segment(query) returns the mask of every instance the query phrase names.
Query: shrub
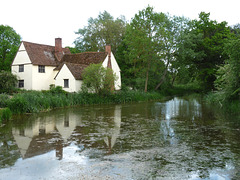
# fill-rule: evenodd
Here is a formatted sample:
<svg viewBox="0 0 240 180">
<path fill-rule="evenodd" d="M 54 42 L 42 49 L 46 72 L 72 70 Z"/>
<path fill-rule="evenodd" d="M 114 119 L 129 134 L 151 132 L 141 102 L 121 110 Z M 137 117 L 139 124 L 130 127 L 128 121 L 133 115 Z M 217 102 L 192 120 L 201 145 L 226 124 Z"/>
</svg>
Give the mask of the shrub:
<svg viewBox="0 0 240 180">
<path fill-rule="evenodd" d="M 7 106 L 7 104 L 9 100 L 9 96 L 6 94 L 0 94 L 0 108 L 8 107 Z"/>
<path fill-rule="evenodd" d="M 16 75 L 14 75 L 10 72 L 5 71 L 1 71 L 0 74 L 0 93 L 14 93 L 12 92 L 16 91 L 16 86 L 18 81 Z"/>
<path fill-rule="evenodd" d="M 114 83 L 117 79 L 116 75 L 113 73 L 112 69 L 108 68 L 104 68 L 101 64 L 92 64 L 90 65 L 84 69 L 83 74 L 83 78 L 82 91 L 85 92 L 93 92 L 100 95 L 107 95 L 112 93 L 114 88 Z"/>
<path fill-rule="evenodd" d="M 53 94 L 67 94 L 67 92 L 63 90 L 61 86 L 57 86 L 55 87 L 53 86 L 50 88 L 50 92 Z"/>
</svg>

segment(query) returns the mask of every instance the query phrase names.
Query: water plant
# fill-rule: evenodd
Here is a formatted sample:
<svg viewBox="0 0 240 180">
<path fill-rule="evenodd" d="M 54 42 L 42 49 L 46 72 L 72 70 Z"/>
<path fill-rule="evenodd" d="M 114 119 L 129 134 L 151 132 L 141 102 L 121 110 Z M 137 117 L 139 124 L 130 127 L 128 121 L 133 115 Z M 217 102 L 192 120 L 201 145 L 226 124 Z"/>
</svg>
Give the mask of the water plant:
<svg viewBox="0 0 240 180">
<path fill-rule="evenodd" d="M 0 109 L 0 122 L 3 120 L 9 120 L 11 118 L 12 114 L 11 110 L 8 108 L 2 108 L 4 109 Z"/>
</svg>

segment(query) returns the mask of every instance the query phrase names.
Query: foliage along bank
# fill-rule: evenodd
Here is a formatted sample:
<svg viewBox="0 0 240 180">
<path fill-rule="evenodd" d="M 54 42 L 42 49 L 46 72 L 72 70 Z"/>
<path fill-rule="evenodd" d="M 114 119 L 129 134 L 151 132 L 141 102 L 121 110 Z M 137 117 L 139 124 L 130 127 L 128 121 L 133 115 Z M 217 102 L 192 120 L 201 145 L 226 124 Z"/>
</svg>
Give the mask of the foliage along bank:
<svg viewBox="0 0 240 180">
<path fill-rule="evenodd" d="M 5 94 L 0 94 L 0 108 L 8 108 L 14 114 L 31 113 L 35 113 L 43 111 L 47 111 L 55 108 L 59 108 L 73 106 L 84 105 L 107 104 L 115 104 L 131 102 L 158 100 L 163 99 L 163 95 L 154 92 L 150 93 L 146 93 L 138 91 L 120 91 L 115 93 L 102 96 L 97 94 L 89 93 L 68 93 L 62 90 L 60 86 L 47 91 L 26 91 L 16 94 L 11 97 Z"/>
</svg>

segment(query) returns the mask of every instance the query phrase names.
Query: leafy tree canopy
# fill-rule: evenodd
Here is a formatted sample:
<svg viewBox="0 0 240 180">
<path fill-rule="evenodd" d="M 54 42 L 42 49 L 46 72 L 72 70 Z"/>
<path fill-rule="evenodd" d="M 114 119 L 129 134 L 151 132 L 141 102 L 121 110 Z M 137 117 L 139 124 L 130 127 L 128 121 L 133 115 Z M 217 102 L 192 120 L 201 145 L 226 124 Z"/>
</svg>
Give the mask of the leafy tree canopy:
<svg viewBox="0 0 240 180">
<path fill-rule="evenodd" d="M 92 51 L 104 51 L 106 45 L 111 45 L 113 53 L 115 53 L 123 38 L 125 32 L 126 22 L 124 16 L 119 17 L 121 18 L 114 19 L 107 11 L 103 11 L 105 12 L 99 14 L 97 18 L 89 18 L 88 22 L 88 26 L 86 26 L 83 28 L 78 30 L 76 33 L 79 36 L 74 42 L 76 48 L 79 52 Z"/>
<path fill-rule="evenodd" d="M 230 99 L 238 99 L 240 96 L 240 70 L 239 72 L 240 66 L 240 39 L 235 39 L 237 40 L 231 40 L 227 43 L 226 44 L 224 49 L 225 51 L 228 55 L 228 59 L 226 60 L 224 65 L 219 67 L 219 68 L 216 75 L 217 79 L 216 78 L 215 84 L 216 88 L 218 91 L 223 93 L 223 98 Z"/>
<path fill-rule="evenodd" d="M 90 65 L 84 69 L 83 76 L 82 92 L 93 92 L 101 95 L 110 94 L 113 90 L 114 86 L 114 82 L 117 80 L 116 76 L 110 68 L 105 68 L 100 64 L 92 64 Z"/>
<path fill-rule="evenodd" d="M 192 73 L 192 76 L 197 79 L 202 86 L 207 90 L 213 89 L 213 84 L 215 80 L 215 73 L 219 65 L 223 64 L 226 58 L 226 54 L 222 52 L 224 52 L 224 45 L 227 39 L 229 39 L 232 35 L 228 26 L 226 22 L 217 23 L 217 22 L 209 19 L 210 13 L 201 12 L 199 15 L 199 20 L 193 20 L 190 25 L 188 29 L 186 29 L 184 37 L 184 41 L 179 45 L 178 57 L 180 62 L 181 61 L 183 65 L 184 63 L 186 68 L 189 68 Z"/>
<path fill-rule="evenodd" d="M 11 64 L 15 56 L 17 51 L 20 44 L 21 38 L 19 34 L 17 34 L 13 28 L 9 26 L 0 25 L 0 70 L 5 70 L 10 71 L 11 69 Z"/>
<path fill-rule="evenodd" d="M 124 40 L 127 46 L 126 56 L 128 60 L 130 66 L 128 70 L 132 75 L 135 80 L 131 85 L 138 87 L 144 87 L 145 92 L 149 89 L 158 89 L 165 80 L 168 70 L 169 66 L 174 59 L 173 53 L 176 47 L 176 43 L 175 34 L 177 34 L 177 26 L 175 26 L 176 22 L 169 16 L 163 13 L 158 13 L 153 11 L 153 8 L 148 6 L 147 8 L 141 11 L 137 14 L 135 16 L 127 27 L 126 35 Z"/>
</svg>

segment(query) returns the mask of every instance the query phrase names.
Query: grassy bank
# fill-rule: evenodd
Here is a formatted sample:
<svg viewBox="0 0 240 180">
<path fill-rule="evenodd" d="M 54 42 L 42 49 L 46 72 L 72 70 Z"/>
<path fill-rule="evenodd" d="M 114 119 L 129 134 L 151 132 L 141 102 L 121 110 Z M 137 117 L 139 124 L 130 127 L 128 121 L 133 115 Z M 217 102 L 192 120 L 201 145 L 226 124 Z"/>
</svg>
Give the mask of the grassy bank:
<svg viewBox="0 0 240 180">
<path fill-rule="evenodd" d="M 47 91 L 26 91 L 16 94 L 11 97 L 4 94 L 0 94 L 0 108 L 8 108 L 13 114 L 32 113 L 47 111 L 56 108 L 60 108 L 64 107 L 81 105 L 102 104 L 117 104 L 131 102 L 147 101 L 163 99 L 163 97 L 161 94 L 153 92 L 151 93 L 146 93 L 138 91 L 120 91 L 113 94 L 106 95 L 104 96 L 100 96 L 96 94 L 86 93 L 68 93 L 62 90 L 63 89 L 58 89 L 54 88 L 54 89 Z"/>
<path fill-rule="evenodd" d="M 210 92 L 212 93 L 208 93 L 204 98 L 204 99 L 207 103 L 208 104 L 215 107 L 216 108 L 227 113 L 236 114 L 240 114 L 239 110 L 240 108 L 240 100 L 232 99 L 233 100 L 228 100 L 224 98 L 226 96 L 220 92 Z"/>
</svg>

